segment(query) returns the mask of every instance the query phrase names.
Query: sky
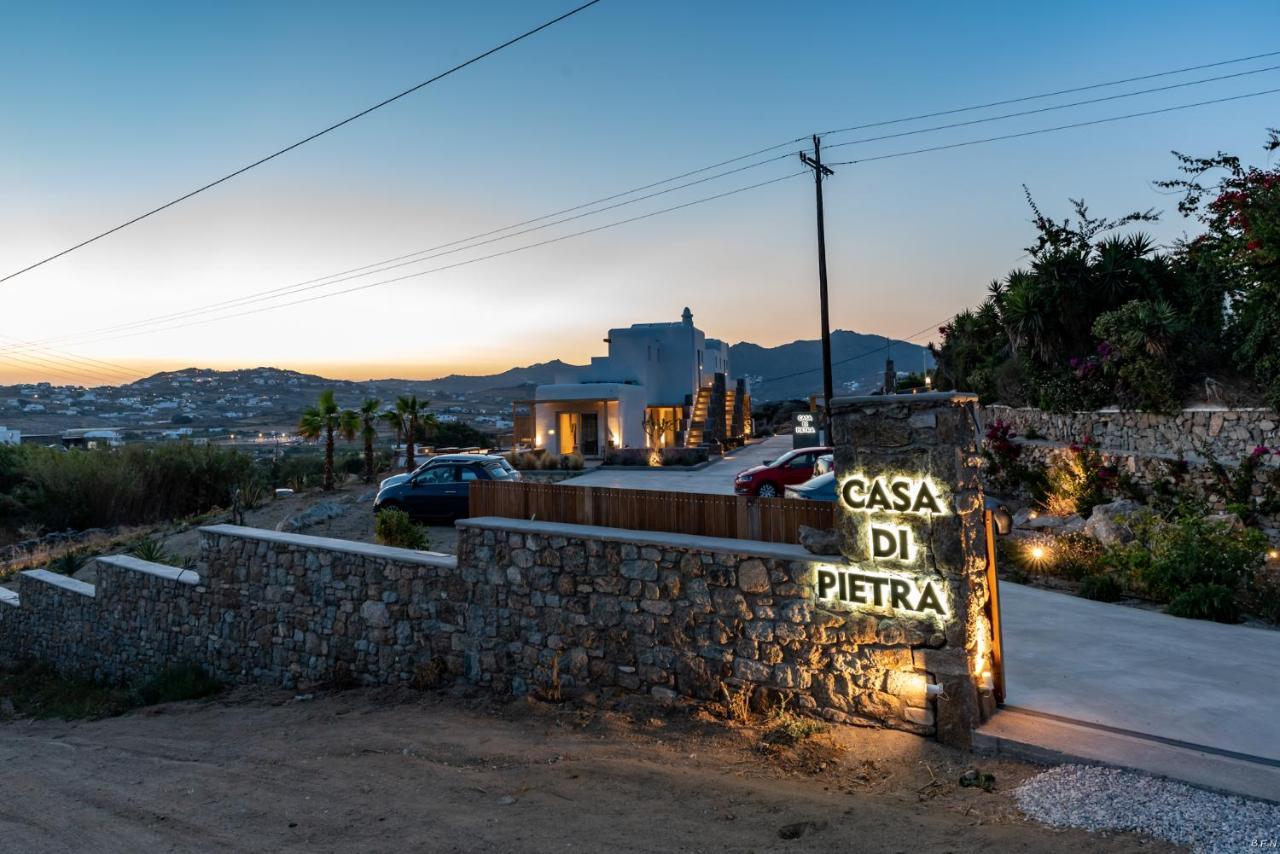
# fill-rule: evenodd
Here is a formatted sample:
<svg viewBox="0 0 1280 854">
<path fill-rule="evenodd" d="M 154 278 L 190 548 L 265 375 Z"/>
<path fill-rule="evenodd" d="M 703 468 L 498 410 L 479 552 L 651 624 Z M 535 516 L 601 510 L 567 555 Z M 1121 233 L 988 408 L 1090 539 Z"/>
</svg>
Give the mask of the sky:
<svg viewBox="0 0 1280 854">
<path fill-rule="evenodd" d="M 605 212 L 332 286 L 175 320 L 148 320 L 304 282 L 483 233 L 822 131 L 824 145 L 1277 65 L 1277 57 L 1012 106 L 841 134 L 830 130 L 1280 50 L 1280 8 L 1271 0 L 1231 3 L 916 3 L 605 0 L 558 25 L 269 163 L 78 251 L 0 284 L 0 381 L 119 382 L 164 369 L 269 365 L 353 379 L 489 372 L 556 358 L 578 363 L 603 352 L 608 328 L 678 318 L 686 304 L 709 337 L 771 345 L 819 335 L 813 181 L 805 175 L 604 230 L 349 293 L 252 313 L 244 312 L 473 259 L 801 172 L 794 156 Z M 574 0 L 469 3 L 6 3 L 0 58 L 0 273 L 5 275 L 219 177 L 572 8 Z M 1022 262 L 1032 236 L 1024 183 L 1047 215 L 1066 216 L 1070 198 L 1084 198 L 1098 215 L 1155 207 L 1164 217 L 1144 229 L 1166 243 L 1195 228 L 1151 182 L 1175 173 L 1171 149 L 1203 155 L 1226 149 L 1263 164 L 1265 128 L 1280 125 L 1280 93 L 1251 99 L 1000 142 L 841 166 L 824 186 L 832 327 L 927 341 L 951 314 L 982 301 L 988 283 Z M 1229 80 L 961 128 L 828 149 L 826 160 L 848 160 L 1278 88 L 1280 69 Z M 769 154 L 798 153 L 799 141 Z"/>
</svg>

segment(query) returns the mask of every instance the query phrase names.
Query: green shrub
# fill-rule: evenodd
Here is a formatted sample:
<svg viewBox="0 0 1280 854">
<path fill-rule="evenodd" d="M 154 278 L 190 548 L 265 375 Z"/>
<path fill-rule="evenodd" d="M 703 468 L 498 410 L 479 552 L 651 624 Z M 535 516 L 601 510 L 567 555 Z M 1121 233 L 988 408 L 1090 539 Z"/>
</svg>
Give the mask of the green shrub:
<svg viewBox="0 0 1280 854">
<path fill-rule="evenodd" d="M 1247 599 L 1250 611 L 1260 617 L 1270 622 L 1280 624 L 1280 570 L 1263 567 L 1254 574 L 1247 593 Z"/>
<path fill-rule="evenodd" d="M 693 466 L 705 462 L 709 459 L 709 453 L 707 449 L 694 447 L 671 447 L 661 449 L 662 466 Z"/>
<path fill-rule="evenodd" d="M 8 495 L 23 507 L 21 520 L 50 530 L 79 529 L 152 522 L 204 513 L 216 506 L 228 506 L 233 487 L 250 479 L 254 473 L 251 458 L 237 451 L 210 446 L 198 447 L 184 443 L 130 445 L 119 448 L 60 450 L 22 445 L 19 453 L 6 453 L 1 463 L 0 480 L 8 480 Z"/>
<path fill-rule="evenodd" d="M 384 545 L 393 547 L 420 550 L 425 550 L 429 543 L 427 535 L 423 527 L 412 520 L 410 516 L 402 510 L 390 508 L 378 512 L 375 522 L 375 535 L 378 542 Z"/>
<path fill-rule="evenodd" d="M 1233 592 L 1239 590 L 1262 564 L 1266 545 L 1265 536 L 1252 528 L 1233 532 L 1227 524 L 1208 522 L 1197 516 L 1182 516 L 1170 522 L 1158 525 L 1148 546 L 1151 553 L 1150 563 L 1139 568 L 1138 579 L 1156 599 L 1168 602 L 1196 586 L 1218 586 Z"/>
<path fill-rule="evenodd" d="M 320 486 L 323 480 L 323 455 L 311 449 L 288 453 L 272 466 L 272 483 L 281 486 L 287 486 L 298 492 Z"/>
<path fill-rule="evenodd" d="M 1167 520 L 1149 512 L 1130 516 L 1129 523 L 1136 537 L 1132 543 L 1107 548 L 1101 563 L 1129 585 L 1143 591 L 1158 602 L 1166 603 L 1168 612 L 1179 616 L 1232 622 L 1239 618 L 1239 597 L 1245 596 L 1265 609 L 1269 597 L 1254 595 L 1267 544 L 1265 536 L 1253 529 L 1234 530 L 1227 524 L 1206 521 L 1201 512 L 1190 508 Z"/>
<path fill-rule="evenodd" d="M 1083 533 L 1072 533 L 1056 537 L 1052 544 L 1052 554 L 1049 565 L 1055 574 L 1073 581 L 1079 581 L 1098 574 L 1103 550 L 1095 540 Z"/>
<path fill-rule="evenodd" d="M 1173 597 L 1166 609 L 1168 614 L 1186 618 L 1208 620 L 1226 623 L 1239 623 L 1240 614 L 1234 589 L 1221 584 L 1210 584 L 1195 584 Z"/>
<path fill-rule="evenodd" d="M 1093 574 L 1082 579 L 1080 591 L 1081 596 L 1088 599 L 1105 602 L 1116 602 L 1123 596 L 1123 587 L 1121 583 L 1114 575 L 1106 574 Z"/>
</svg>

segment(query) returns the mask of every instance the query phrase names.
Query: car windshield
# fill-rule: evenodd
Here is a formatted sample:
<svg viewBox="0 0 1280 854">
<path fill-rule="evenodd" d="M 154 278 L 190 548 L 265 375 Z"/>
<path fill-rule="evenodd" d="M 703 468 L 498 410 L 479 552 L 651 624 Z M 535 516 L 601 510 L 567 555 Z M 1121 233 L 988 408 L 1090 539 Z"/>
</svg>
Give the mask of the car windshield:
<svg viewBox="0 0 1280 854">
<path fill-rule="evenodd" d="M 488 463 L 484 467 L 492 479 L 499 480 L 507 480 L 511 478 L 511 473 L 508 468 L 500 463 Z"/>
</svg>

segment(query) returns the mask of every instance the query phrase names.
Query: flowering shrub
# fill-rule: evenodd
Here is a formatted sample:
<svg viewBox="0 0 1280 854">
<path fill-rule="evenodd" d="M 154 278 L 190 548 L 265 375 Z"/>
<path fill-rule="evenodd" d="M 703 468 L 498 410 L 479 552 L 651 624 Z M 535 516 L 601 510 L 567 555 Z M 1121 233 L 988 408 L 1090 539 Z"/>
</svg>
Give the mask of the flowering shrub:
<svg viewBox="0 0 1280 854">
<path fill-rule="evenodd" d="M 995 419 L 987 428 L 982 452 L 986 463 L 986 481 L 991 491 L 1014 494 L 1029 493 L 1038 498 L 1043 493 L 1044 479 L 1044 467 L 1023 461 L 1023 446 L 1016 441 L 1017 435 L 1010 424 L 1000 419 Z"/>
<path fill-rule="evenodd" d="M 1104 463 L 1096 441 L 1090 435 L 1055 454 L 1045 473 L 1047 485 L 1046 507 L 1055 515 L 1088 514 L 1092 507 L 1105 502 L 1117 487 L 1118 481 L 1116 469 Z"/>
</svg>

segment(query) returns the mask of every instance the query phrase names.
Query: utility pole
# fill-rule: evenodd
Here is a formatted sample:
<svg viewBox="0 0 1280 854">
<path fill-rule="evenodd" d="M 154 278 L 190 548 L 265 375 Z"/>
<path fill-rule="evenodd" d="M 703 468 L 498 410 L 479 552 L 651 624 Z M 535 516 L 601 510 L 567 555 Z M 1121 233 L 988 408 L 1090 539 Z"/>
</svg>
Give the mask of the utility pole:
<svg viewBox="0 0 1280 854">
<path fill-rule="evenodd" d="M 810 157 L 803 151 L 799 155 L 803 163 L 813 170 L 815 179 L 817 238 L 820 293 L 822 355 L 823 360 L 824 404 L 827 428 L 827 440 L 830 444 L 831 406 L 833 387 L 829 316 L 823 194 L 823 179 L 835 173 L 821 163 L 820 138 L 816 133 L 813 138 L 814 156 Z"/>
</svg>

